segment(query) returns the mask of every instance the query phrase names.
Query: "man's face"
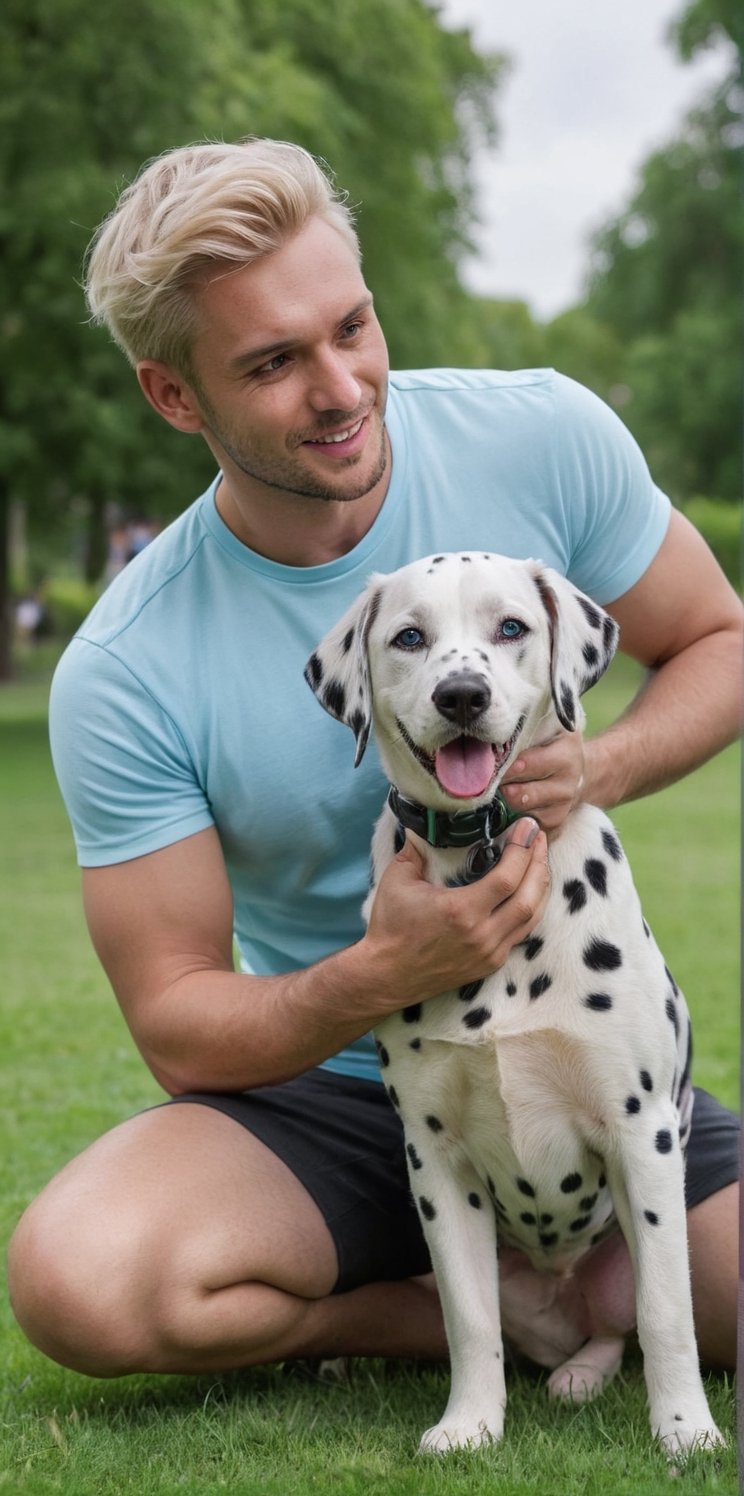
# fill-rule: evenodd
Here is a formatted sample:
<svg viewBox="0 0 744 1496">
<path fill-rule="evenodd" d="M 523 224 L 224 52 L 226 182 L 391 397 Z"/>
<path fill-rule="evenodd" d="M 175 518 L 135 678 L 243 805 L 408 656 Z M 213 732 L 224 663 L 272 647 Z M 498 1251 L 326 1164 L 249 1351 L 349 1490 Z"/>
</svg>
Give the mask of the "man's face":
<svg viewBox="0 0 744 1496">
<path fill-rule="evenodd" d="M 316 217 L 280 249 L 241 269 L 223 272 L 204 284 L 195 297 L 199 327 L 192 351 L 194 375 L 191 381 L 206 428 L 203 433 L 223 468 L 225 455 L 244 478 L 271 489 L 310 498 L 347 501 L 361 498 L 382 482 L 387 460 L 383 423 L 387 386 L 388 360 L 384 339 L 355 256 L 338 231 Z"/>
</svg>

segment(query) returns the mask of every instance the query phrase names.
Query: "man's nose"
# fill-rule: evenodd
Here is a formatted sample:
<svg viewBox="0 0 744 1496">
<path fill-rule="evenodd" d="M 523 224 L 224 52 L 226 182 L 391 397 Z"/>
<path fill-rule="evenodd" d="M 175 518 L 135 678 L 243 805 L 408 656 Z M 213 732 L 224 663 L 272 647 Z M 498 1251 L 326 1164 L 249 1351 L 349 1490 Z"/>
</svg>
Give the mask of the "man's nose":
<svg viewBox="0 0 744 1496">
<path fill-rule="evenodd" d="M 313 408 L 320 411 L 334 410 L 342 412 L 349 412 L 358 410 L 362 402 L 362 387 L 350 368 L 348 356 L 330 351 L 316 358 L 311 373 L 308 395 Z"/>
</svg>

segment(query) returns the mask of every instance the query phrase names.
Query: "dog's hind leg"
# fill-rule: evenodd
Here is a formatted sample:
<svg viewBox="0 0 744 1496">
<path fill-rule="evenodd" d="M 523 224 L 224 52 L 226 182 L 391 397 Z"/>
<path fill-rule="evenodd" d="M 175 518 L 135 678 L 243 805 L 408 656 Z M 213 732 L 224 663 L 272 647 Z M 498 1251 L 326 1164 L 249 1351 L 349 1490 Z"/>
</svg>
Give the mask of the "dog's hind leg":
<svg viewBox="0 0 744 1496">
<path fill-rule="evenodd" d="M 620 1337 L 593 1337 L 584 1344 L 577 1353 L 553 1371 L 547 1382 L 548 1393 L 551 1397 L 578 1403 L 589 1401 L 599 1395 L 620 1369 L 624 1348 L 624 1340 Z"/>
</svg>

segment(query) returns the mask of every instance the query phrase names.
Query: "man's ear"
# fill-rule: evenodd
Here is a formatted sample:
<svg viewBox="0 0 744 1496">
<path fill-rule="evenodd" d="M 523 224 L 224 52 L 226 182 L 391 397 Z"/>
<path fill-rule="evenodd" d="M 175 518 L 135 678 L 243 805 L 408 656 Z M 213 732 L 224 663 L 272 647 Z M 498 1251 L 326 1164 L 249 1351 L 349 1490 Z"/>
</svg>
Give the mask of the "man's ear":
<svg viewBox="0 0 744 1496">
<path fill-rule="evenodd" d="M 187 433 L 198 433 L 203 429 L 204 421 L 196 396 L 187 381 L 169 364 L 155 360 L 141 360 L 136 367 L 137 378 L 145 397 L 158 414 L 177 430 Z"/>
</svg>

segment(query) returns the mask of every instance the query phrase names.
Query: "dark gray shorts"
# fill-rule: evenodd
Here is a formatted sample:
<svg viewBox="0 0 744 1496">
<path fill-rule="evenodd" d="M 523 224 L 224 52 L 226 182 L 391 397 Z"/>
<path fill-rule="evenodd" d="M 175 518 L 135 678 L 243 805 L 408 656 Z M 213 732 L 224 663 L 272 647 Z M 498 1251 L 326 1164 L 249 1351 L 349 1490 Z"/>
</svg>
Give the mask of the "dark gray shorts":
<svg viewBox="0 0 744 1496">
<path fill-rule="evenodd" d="M 223 1112 L 254 1134 L 288 1165 L 322 1211 L 336 1246 L 340 1270 L 335 1293 L 369 1282 L 402 1279 L 431 1271 L 429 1256 L 409 1190 L 402 1127 L 381 1083 L 356 1079 L 318 1068 L 282 1085 L 236 1094 L 189 1093 L 164 1104 L 199 1102 Z M 739 1178 L 739 1119 L 706 1092 L 696 1088 L 691 1133 L 687 1149 L 686 1194 L 688 1209 Z"/>
</svg>

